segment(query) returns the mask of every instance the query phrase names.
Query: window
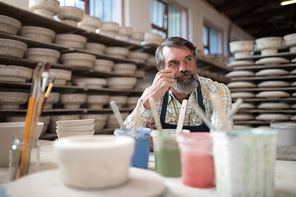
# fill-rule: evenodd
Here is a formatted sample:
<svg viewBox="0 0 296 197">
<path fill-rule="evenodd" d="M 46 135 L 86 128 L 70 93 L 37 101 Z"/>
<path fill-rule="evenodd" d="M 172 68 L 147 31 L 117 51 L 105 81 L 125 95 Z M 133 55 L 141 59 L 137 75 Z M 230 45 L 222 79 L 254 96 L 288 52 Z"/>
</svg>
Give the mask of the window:
<svg viewBox="0 0 296 197">
<path fill-rule="evenodd" d="M 180 36 L 186 38 L 187 36 L 187 9 L 183 6 L 173 0 L 151 0 L 151 21 L 152 33 L 157 33 L 163 36 L 164 39 L 169 37 L 176 36 Z"/>
<path fill-rule="evenodd" d="M 205 23 L 203 27 L 203 38 L 204 54 L 222 54 L 222 30 L 216 27 L 209 25 L 209 23 Z"/>
<path fill-rule="evenodd" d="M 60 4 L 60 6 L 72 6 L 77 7 L 83 10 L 87 14 L 92 15 L 90 16 L 95 16 L 101 19 L 101 21 L 112 21 L 120 24 L 122 23 L 121 19 L 119 22 L 118 17 L 116 14 L 117 12 L 121 17 L 121 12 L 118 12 L 118 7 L 120 6 L 121 8 L 121 0 L 71 0 L 59 0 Z"/>
</svg>

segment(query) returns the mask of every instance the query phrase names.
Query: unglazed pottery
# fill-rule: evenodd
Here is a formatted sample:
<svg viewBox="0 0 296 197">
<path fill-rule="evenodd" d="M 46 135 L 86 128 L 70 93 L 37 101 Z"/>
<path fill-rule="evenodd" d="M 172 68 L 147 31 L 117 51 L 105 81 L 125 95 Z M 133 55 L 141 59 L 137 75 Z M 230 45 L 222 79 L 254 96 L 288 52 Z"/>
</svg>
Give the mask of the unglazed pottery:
<svg viewBox="0 0 296 197">
<path fill-rule="evenodd" d="M 63 120 L 76 120 L 80 118 L 80 115 L 78 114 L 74 114 L 76 115 L 54 115 L 50 116 L 50 122 L 48 126 L 48 129 L 50 133 L 56 133 L 56 121 Z"/>
<path fill-rule="evenodd" d="M 60 20 L 66 19 L 70 19 L 74 20 L 78 22 L 82 21 L 84 13 L 85 12 L 81 9 L 73 6 L 60 6 L 60 11 L 57 16 Z"/>
<path fill-rule="evenodd" d="M 53 104 L 57 103 L 59 102 L 60 94 L 61 93 L 55 92 L 51 92 L 48 97 L 46 101 L 46 104 L 45 104 L 43 109 L 51 109 L 53 108 Z"/>
<path fill-rule="evenodd" d="M 132 37 L 130 37 L 134 40 L 139 40 L 143 41 L 144 40 L 144 36 L 145 34 L 146 33 L 142 32 L 133 31 Z"/>
<path fill-rule="evenodd" d="M 77 94 L 61 94 L 60 98 L 60 102 L 63 104 L 64 108 L 69 109 L 79 109 L 81 104 L 85 103 L 87 99 L 87 95 L 85 94 L 81 94 L 75 93 Z"/>
<path fill-rule="evenodd" d="M 7 34 L 17 35 L 17 34 L 21 27 L 21 22 L 18 20 L 8 16 L 0 15 L 0 32 L 9 33 Z"/>
<path fill-rule="evenodd" d="M 82 67 L 93 68 L 95 60 L 96 60 L 96 56 L 84 53 L 66 53 L 61 55 L 61 60 L 63 63 L 64 64 L 77 67 Z"/>
<path fill-rule="evenodd" d="M 0 55 L 8 56 L 18 58 L 23 58 L 23 56 L 27 49 L 27 44 L 26 44 L 22 42 L 10 39 L 4 39 L 0 38 Z"/>
<path fill-rule="evenodd" d="M 105 72 L 109 73 L 111 72 L 114 65 L 114 62 L 110 60 L 98 59 L 96 59 L 95 62 L 94 69 L 93 67 L 94 71 Z"/>
<path fill-rule="evenodd" d="M 55 43 L 68 47 L 78 48 L 80 49 L 84 49 L 85 47 L 86 41 L 87 43 L 87 38 L 83 36 L 79 35 L 69 34 L 57 34 L 55 39 Z"/>
<path fill-rule="evenodd" d="M 95 120 L 95 128 L 93 128 L 97 131 L 101 130 L 102 129 L 103 129 L 106 124 L 108 116 L 107 114 L 82 114 L 81 117 L 81 119 L 85 119 L 94 118 Z"/>
<path fill-rule="evenodd" d="M 119 29 L 118 34 L 123 35 L 127 35 L 125 36 L 131 37 L 133 34 L 133 29 L 130 27 L 121 26 L 120 28 L 119 26 Z"/>
<path fill-rule="evenodd" d="M 84 14 L 86 15 L 83 16 L 83 20 L 77 25 L 80 27 L 92 27 L 96 29 L 100 28 L 101 24 L 101 19 L 97 17 Z"/>
<path fill-rule="evenodd" d="M 286 35 L 282 38 L 284 39 L 284 43 L 285 47 L 295 46 L 296 44 L 296 33 L 293 33 L 291 34 Z"/>
<path fill-rule="evenodd" d="M 55 69 L 51 68 L 49 71 L 49 78 L 53 78 L 55 75 L 56 79 L 61 79 L 69 81 L 71 80 L 72 72 L 72 71 L 61 69 Z M 56 82 L 55 80 L 54 84 Z"/>
<path fill-rule="evenodd" d="M 93 118 L 91 119 L 86 119 L 70 120 L 62 120 L 56 121 L 57 126 L 64 127 L 79 126 L 88 125 L 92 125 L 94 123 L 94 119 Z"/>
<path fill-rule="evenodd" d="M 85 48 L 87 50 L 94 53 L 103 54 L 105 52 L 106 46 L 106 45 L 101 44 L 93 42 L 87 42 Z"/>
<path fill-rule="evenodd" d="M 105 51 L 106 54 L 111 55 L 120 55 L 126 57 L 129 55 L 129 49 L 124 47 L 107 47 Z"/>
<path fill-rule="evenodd" d="M 28 93 L 18 92 L 0 92 L 0 109 L 5 110 L 15 110 L 19 109 L 19 105 L 27 103 L 29 95 Z"/>
<path fill-rule="evenodd" d="M 29 0 L 29 9 L 30 11 L 48 18 L 53 18 L 53 16 L 59 13 L 60 9 L 60 4 L 58 0 Z"/>
<path fill-rule="evenodd" d="M 116 34 L 116 33 L 112 31 L 108 31 L 100 29 L 98 29 L 97 28 L 96 33 L 112 38 L 115 38 Z"/>
<path fill-rule="evenodd" d="M 113 70 L 114 73 L 122 74 L 126 74 L 133 75 L 137 67 L 135 64 L 125 63 L 118 63 L 114 65 Z"/>
<path fill-rule="evenodd" d="M 25 67 L 21 66 L 11 65 L 8 66 L 4 65 L 0 65 L 0 76 L 3 77 L 10 77 L 8 78 L 6 78 L 6 80 L 11 79 L 8 81 L 15 81 L 14 78 L 17 78 L 16 82 L 17 80 L 18 82 L 18 78 L 24 79 L 21 81 L 24 82 L 25 82 L 25 80 L 31 79 L 32 73 L 32 69 L 30 68 Z M 5 80 L 5 78 L 2 78 L 3 81 L 5 81 Z"/>
<path fill-rule="evenodd" d="M 52 49 L 42 48 L 28 48 L 26 53 L 24 54 L 24 58 L 30 60 L 40 62 L 44 62 L 57 63 L 58 60 L 60 56 L 60 52 L 56 50 Z"/>
<path fill-rule="evenodd" d="M 260 51 L 266 49 L 278 49 L 282 48 L 282 39 L 283 41 L 282 37 L 262 37 L 264 38 L 260 38 L 255 40 L 256 44 L 256 47 L 258 51 Z"/>
<path fill-rule="evenodd" d="M 32 39 L 38 41 L 49 43 L 52 43 L 53 39 L 54 39 L 56 34 L 55 33 L 53 30 L 47 28 L 34 26 L 22 26 L 21 28 L 21 32 L 20 36 Z"/>
<path fill-rule="evenodd" d="M 119 29 L 119 24 L 115 22 L 102 22 L 101 25 L 100 30 L 106 31 L 110 31 L 116 33 L 118 33 Z"/>
<path fill-rule="evenodd" d="M 128 77 L 114 77 L 110 78 L 107 78 L 107 83 L 109 88 L 120 89 L 131 89 L 136 85 L 137 79 L 138 78 Z"/>
<path fill-rule="evenodd" d="M 252 40 L 245 40 L 241 41 L 234 41 L 229 43 L 231 53 L 244 52 L 245 52 L 245 51 L 250 53 L 250 52 L 254 50 L 254 41 Z"/>
<path fill-rule="evenodd" d="M 144 52 L 134 52 L 132 50 L 129 54 L 128 58 L 135 59 L 142 59 L 146 61 L 148 60 L 149 56 L 149 54 Z"/>
</svg>

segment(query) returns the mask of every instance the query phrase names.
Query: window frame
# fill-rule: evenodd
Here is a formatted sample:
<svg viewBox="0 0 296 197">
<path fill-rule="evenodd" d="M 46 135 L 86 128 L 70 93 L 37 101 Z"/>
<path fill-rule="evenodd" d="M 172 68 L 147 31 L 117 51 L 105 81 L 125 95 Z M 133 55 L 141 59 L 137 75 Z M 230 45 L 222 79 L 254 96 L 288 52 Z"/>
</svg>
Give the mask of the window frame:
<svg viewBox="0 0 296 197">
<path fill-rule="evenodd" d="M 206 27 L 207 29 L 207 46 L 203 45 L 203 48 L 208 50 L 209 54 L 212 54 L 210 48 L 210 29 L 213 29 L 217 31 L 218 33 L 218 38 L 217 36 L 218 44 L 217 53 L 215 54 L 223 54 L 223 29 L 206 19 L 204 19 L 203 27 Z"/>
</svg>

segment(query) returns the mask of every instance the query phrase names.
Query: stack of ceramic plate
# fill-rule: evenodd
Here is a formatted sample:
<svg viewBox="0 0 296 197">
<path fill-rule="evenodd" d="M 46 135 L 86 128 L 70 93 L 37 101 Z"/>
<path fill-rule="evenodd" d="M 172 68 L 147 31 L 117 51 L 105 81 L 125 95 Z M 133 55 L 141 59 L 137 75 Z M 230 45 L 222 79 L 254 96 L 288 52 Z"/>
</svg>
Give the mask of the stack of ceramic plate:
<svg viewBox="0 0 296 197">
<path fill-rule="evenodd" d="M 237 82 L 231 82 L 226 85 L 230 88 L 247 88 L 256 87 L 256 85 L 254 83 L 246 81 L 241 81 Z"/>
<path fill-rule="evenodd" d="M 263 81 L 265 82 L 262 82 L 256 85 L 259 87 L 285 87 L 290 86 L 290 83 L 285 81 Z"/>
<path fill-rule="evenodd" d="M 74 82 L 77 86 L 90 89 L 90 88 L 94 89 L 98 88 L 102 88 L 107 85 L 107 80 L 103 78 L 77 78 L 73 80 L 75 81 Z"/>
<path fill-rule="evenodd" d="M 56 121 L 56 131 L 59 138 L 63 137 L 81 135 L 93 135 L 95 131 L 94 128 L 95 124 L 94 123 L 94 119 L 81 119 L 79 120 L 70 120 Z"/>
<path fill-rule="evenodd" d="M 261 70 L 255 73 L 256 76 L 276 76 L 287 75 L 291 74 L 286 70 L 282 69 L 264 69 L 262 70 Z"/>
<path fill-rule="evenodd" d="M 81 9 L 77 7 L 71 6 L 60 6 L 60 11 L 58 15 L 57 16 L 62 22 L 72 26 L 77 27 L 78 22 L 82 21 L 84 13 L 85 12 Z"/>
<path fill-rule="evenodd" d="M 263 102 L 265 103 L 261 103 L 256 107 L 259 109 L 286 109 L 290 108 L 290 105 L 286 104 L 288 103 L 274 102 Z"/>
<path fill-rule="evenodd" d="M 256 75 L 253 73 L 255 72 L 244 70 L 240 70 L 238 71 L 232 71 L 226 74 L 225 76 L 229 78 L 236 77 L 247 77 Z"/>
<path fill-rule="evenodd" d="M 87 96 L 88 95 L 84 94 L 75 93 L 77 94 L 72 93 L 74 94 L 61 94 L 60 99 L 60 103 L 62 103 L 64 108 L 67 109 L 79 109 L 81 104 L 82 104 L 86 103 L 87 97 Z"/>
<path fill-rule="evenodd" d="M 273 98 L 289 97 L 290 95 L 290 94 L 284 91 L 263 91 L 259 92 L 257 95 L 256 93 L 256 97 L 272 98 Z"/>
<path fill-rule="evenodd" d="M 227 64 L 227 67 L 234 67 L 245 66 L 252 65 L 255 63 L 253 61 L 245 60 L 240 60 L 236 61 L 233 61 Z"/>
<path fill-rule="evenodd" d="M 88 108 L 93 109 L 102 109 L 104 105 L 109 103 L 109 96 L 107 95 L 88 95 L 87 97 L 87 101 L 86 103 L 88 104 Z"/>
<path fill-rule="evenodd" d="M 80 115 L 78 114 L 74 114 L 76 115 L 54 115 L 50 116 L 50 122 L 48 126 L 48 131 L 51 133 L 56 133 L 56 121 L 63 120 L 76 120 L 80 118 Z"/>
<path fill-rule="evenodd" d="M 255 64 L 266 64 L 271 65 L 278 64 L 287 63 L 291 62 L 287 59 L 280 57 L 271 57 L 269 58 L 262 58 L 256 61 Z"/>
<path fill-rule="evenodd" d="M 95 128 L 95 133 L 100 133 L 100 130 L 104 128 L 106 124 L 108 118 L 108 114 L 82 114 L 81 117 L 81 119 L 94 119 L 94 123 L 95 125 L 94 130 Z"/>
</svg>

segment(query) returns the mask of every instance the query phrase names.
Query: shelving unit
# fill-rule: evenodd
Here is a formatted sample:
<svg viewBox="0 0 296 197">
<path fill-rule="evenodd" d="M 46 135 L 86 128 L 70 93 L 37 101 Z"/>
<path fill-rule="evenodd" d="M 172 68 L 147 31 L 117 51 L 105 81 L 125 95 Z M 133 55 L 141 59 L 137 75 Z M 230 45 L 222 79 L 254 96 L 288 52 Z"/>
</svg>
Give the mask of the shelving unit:
<svg viewBox="0 0 296 197">
<path fill-rule="evenodd" d="M 296 113 L 296 109 L 289 108 L 287 109 L 258 109 L 257 106 L 261 103 L 265 102 L 286 103 L 291 106 L 296 103 L 296 97 L 292 97 L 292 94 L 296 92 L 296 86 L 285 86 L 281 87 L 265 87 L 243 88 L 244 87 L 236 88 L 230 88 L 231 92 L 251 92 L 256 94 L 262 91 L 284 91 L 290 94 L 290 97 L 268 97 L 260 98 L 262 97 L 247 98 L 243 98 L 243 101 L 247 103 L 251 103 L 255 105 L 255 109 L 240 109 L 238 114 L 251 114 L 255 117 L 261 114 L 280 114 L 294 116 Z M 296 82 L 296 75 L 292 74 L 287 75 L 267 76 L 238 77 L 234 77 L 230 78 L 231 82 L 248 81 L 252 82 L 256 84 L 269 80 L 278 81 L 285 81 L 291 83 Z M 233 67 L 233 70 L 238 71 L 244 70 L 247 71 L 251 71 L 255 73 L 263 69 L 284 69 L 290 72 L 296 68 L 296 63 L 290 62 L 291 63 L 280 64 L 276 64 L 256 65 L 258 64 L 250 65 Z M 249 58 L 239 59 L 232 58 L 235 60 L 257 60 L 262 58 L 273 57 L 280 57 L 285 58 L 290 60 L 296 58 L 296 53 L 290 53 L 285 51 L 272 55 L 268 56 L 254 55 Z M 269 120 L 234 120 L 234 125 L 246 125 L 254 127 L 263 126 L 269 126 L 271 121 Z M 234 103 L 237 99 L 233 99 Z"/>
</svg>

